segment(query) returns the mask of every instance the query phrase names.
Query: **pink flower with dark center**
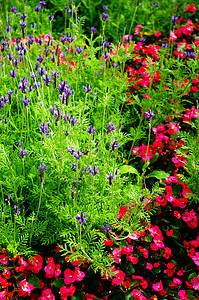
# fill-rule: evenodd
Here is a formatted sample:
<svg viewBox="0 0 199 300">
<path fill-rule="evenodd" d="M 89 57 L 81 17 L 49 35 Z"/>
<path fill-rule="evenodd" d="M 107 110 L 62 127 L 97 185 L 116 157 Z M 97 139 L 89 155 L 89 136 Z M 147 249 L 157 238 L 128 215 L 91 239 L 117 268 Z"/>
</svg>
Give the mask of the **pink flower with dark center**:
<svg viewBox="0 0 199 300">
<path fill-rule="evenodd" d="M 157 283 L 152 285 L 152 288 L 156 291 L 162 291 L 163 289 L 162 281 L 161 280 Z"/>
</svg>

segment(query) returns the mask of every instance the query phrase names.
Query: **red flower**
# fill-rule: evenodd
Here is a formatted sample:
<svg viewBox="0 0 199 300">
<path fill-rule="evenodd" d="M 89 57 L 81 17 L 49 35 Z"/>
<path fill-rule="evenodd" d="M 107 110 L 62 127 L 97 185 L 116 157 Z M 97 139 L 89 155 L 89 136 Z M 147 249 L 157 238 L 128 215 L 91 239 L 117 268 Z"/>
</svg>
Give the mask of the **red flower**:
<svg viewBox="0 0 199 300">
<path fill-rule="evenodd" d="M 125 277 L 125 273 L 120 270 L 116 270 L 115 272 L 114 270 L 114 276 L 115 276 L 117 277 L 112 280 L 112 285 L 118 285 L 123 282 Z"/>
<path fill-rule="evenodd" d="M 104 242 L 105 246 L 109 246 L 109 247 L 113 246 L 113 241 L 107 238 L 104 240 Z"/>
<path fill-rule="evenodd" d="M 69 299 L 66 297 L 73 296 L 76 290 L 75 286 L 73 285 L 69 286 L 71 287 L 62 286 L 60 289 L 61 299 L 65 300 Z"/>
<path fill-rule="evenodd" d="M 64 272 L 64 278 L 65 276 L 64 281 L 64 282 L 66 285 L 70 285 L 69 284 L 74 282 L 76 279 L 76 273 L 73 271 L 69 269 L 66 269 Z"/>
</svg>

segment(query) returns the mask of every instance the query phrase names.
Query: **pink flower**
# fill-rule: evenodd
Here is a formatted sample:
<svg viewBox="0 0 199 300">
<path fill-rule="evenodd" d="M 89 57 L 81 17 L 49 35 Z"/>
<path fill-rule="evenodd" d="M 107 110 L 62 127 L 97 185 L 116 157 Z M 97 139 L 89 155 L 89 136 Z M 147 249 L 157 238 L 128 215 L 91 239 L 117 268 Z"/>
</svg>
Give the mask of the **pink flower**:
<svg viewBox="0 0 199 300">
<path fill-rule="evenodd" d="M 31 266 L 31 270 L 33 273 L 37 273 L 42 269 L 43 259 L 40 255 L 37 255 L 29 259 L 28 260 L 28 261 Z"/>
<path fill-rule="evenodd" d="M 75 267 L 75 271 L 76 281 L 80 281 L 83 280 L 84 276 L 85 278 L 85 273 L 79 270 L 81 269 L 79 267 Z"/>
<path fill-rule="evenodd" d="M 6 265 L 8 262 L 8 256 L 4 255 L 6 254 L 1 254 L 0 257 L 0 262 L 4 265 Z"/>
<path fill-rule="evenodd" d="M 195 4 L 187 4 L 187 6 L 185 10 L 183 11 L 186 12 L 196 12 L 197 10 L 194 5 Z"/>
<path fill-rule="evenodd" d="M 181 280 L 177 278 L 173 278 L 173 280 L 174 284 L 178 284 L 178 285 L 182 284 L 182 281 Z"/>
<path fill-rule="evenodd" d="M 131 255 L 127 256 L 127 259 L 134 264 L 137 264 L 138 262 L 138 258 L 136 257 L 132 257 L 134 256 Z"/>
<path fill-rule="evenodd" d="M 75 286 L 73 285 L 69 286 L 71 287 L 62 286 L 60 289 L 61 299 L 65 300 L 69 299 L 66 297 L 73 296 L 76 290 Z"/>
<path fill-rule="evenodd" d="M 146 269 L 151 270 L 153 269 L 153 265 L 151 263 L 147 263 L 146 268 Z"/>
<path fill-rule="evenodd" d="M 198 276 L 193 278 L 191 282 L 193 286 L 193 287 L 195 290 L 199 290 L 199 274 Z"/>
<path fill-rule="evenodd" d="M 192 258 L 196 265 L 199 266 L 199 252 L 196 252 L 194 256 L 192 256 Z"/>
<path fill-rule="evenodd" d="M 31 292 L 34 288 L 34 285 L 33 285 L 29 283 L 28 283 L 26 279 L 24 279 L 24 280 L 20 282 L 20 286 L 23 292 L 27 292 L 30 297 Z"/>
<path fill-rule="evenodd" d="M 126 246 L 125 245 L 122 249 L 122 254 L 128 255 L 132 253 L 134 249 L 134 247 L 130 245 Z"/>
<path fill-rule="evenodd" d="M 163 236 L 158 234 L 157 235 L 156 234 L 153 240 L 153 241 L 159 248 L 163 248 L 164 246 L 164 244 L 162 240 L 163 240 Z"/>
<path fill-rule="evenodd" d="M 113 254 L 113 258 L 114 258 L 116 263 L 120 263 L 121 259 L 122 252 L 120 248 L 115 248 L 112 253 Z"/>
<path fill-rule="evenodd" d="M 115 276 L 117 277 L 113 279 L 112 282 L 113 285 L 118 285 L 123 282 L 125 277 L 125 273 L 120 270 L 116 270 L 114 273 L 114 277 Z"/>
<path fill-rule="evenodd" d="M 133 240 L 138 240 L 140 236 L 138 233 L 134 232 L 133 233 L 129 235 L 129 238 Z"/>
<path fill-rule="evenodd" d="M 49 263 L 46 267 L 45 265 L 44 271 L 46 272 L 45 276 L 48 278 L 50 278 L 54 276 L 55 269 L 55 265 L 54 262 L 48 259 L 48 263 Z"/>
<path fill-rule="evenodd" d="M 60 265 L 58 263 L 55 267 L 55 277 L 58 278 L 61 273 Z"/>
<path fill-rule="evenodd" d="M 76 279 L 76 273 L 73 271 L 69 269 L 66 269 L 64 272 L 64 278 L 65 276 L 64 281 L 64 282 L 66 285 L 70 285 L 69 284 L 74 282 Z"/>
<path fill-rule="evenodd" d="M 161 281 L 157 283 L 152 285 L 152 288 L 156 291 L 162 291 L 163 289 L 162 281 L 160 280 Z"/>
<path fill-rule="evenodd" d="M 54 300 L 55 298 L 56 297 L 52 294 L 52 290 L 51 289 L 47 289 L 43 291 L 41 297 L 38 299 L 43 300 Z"/>
</svg>

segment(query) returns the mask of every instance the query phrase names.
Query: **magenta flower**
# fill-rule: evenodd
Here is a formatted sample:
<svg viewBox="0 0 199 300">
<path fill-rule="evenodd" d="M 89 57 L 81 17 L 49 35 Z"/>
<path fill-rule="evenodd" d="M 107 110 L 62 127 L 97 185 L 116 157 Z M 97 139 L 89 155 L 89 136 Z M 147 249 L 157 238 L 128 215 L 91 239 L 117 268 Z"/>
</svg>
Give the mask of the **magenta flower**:
<svg viewBox="0 0 199 300">
<path fill-rule="evenodd" d="M 196 252 L 194 256 L 192 256 L 192 258 L 194 262 L 198 267 L 199 265 L 199 252 Z"/>
<path fill-rule="evenodd" d="M 191 282 L 193 286 L 193 287 L 195 290 L 199 290 L 199 275 L 195 277 L 194 277 Z"/>
<path fill-rule="evenodd" d="M 156 291 L 162 291 L 163 289 L 162 281 L 160 280 L 161 281 L 157 283 L 152 285 L 152 288 Z"/>
<path fill-rule="evenodd" d="M 122 252 L 120 248 L 115 248 L 112 253 L 113 254 L 113 258 L 114 258 L 116 263 L 120 263 L 121 259 Z"/>
<path fill-rule="evenodd" d="M 28 282 L 27 281 L 25 278 L 24 280 L 20 282 L 20 286 L 23 291 L 28 293 L 29 297 L 30 296 L 31 292 L 34 288 L 34 285 L 33 285 Z"/>
</svg>

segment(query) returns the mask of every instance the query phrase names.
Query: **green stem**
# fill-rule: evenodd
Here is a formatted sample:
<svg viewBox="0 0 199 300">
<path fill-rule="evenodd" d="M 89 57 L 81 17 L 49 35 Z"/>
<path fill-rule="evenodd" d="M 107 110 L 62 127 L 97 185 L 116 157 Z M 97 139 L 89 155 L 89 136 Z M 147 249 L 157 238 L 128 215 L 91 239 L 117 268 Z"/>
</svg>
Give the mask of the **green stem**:
<svg viewBox="0 0 199 300">
<path fill-rule="evenodd" d="M 35 222 L 31 221 L 33 222 L 33 226 L 32 224 L 30 235 L 29 246 L 31 246 L 32 237 L 33 233 L 34 226 L 37 220 L 40 209 L 41 203 L 42 194 L 43 188 L 43 181 L 41 184 L 40 196 L 38 206 L 37 212 L 35 220 Z"/>
</svg>

